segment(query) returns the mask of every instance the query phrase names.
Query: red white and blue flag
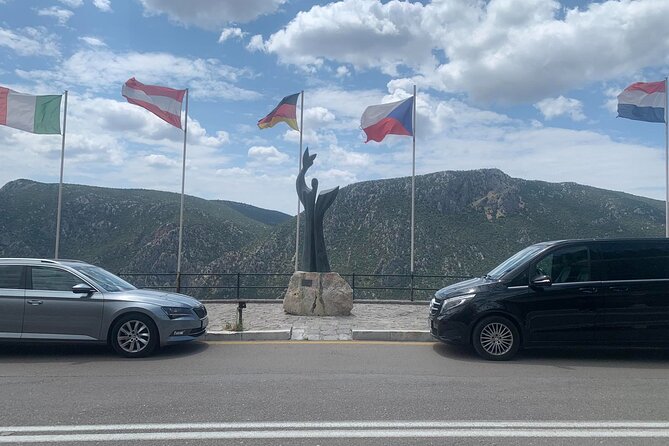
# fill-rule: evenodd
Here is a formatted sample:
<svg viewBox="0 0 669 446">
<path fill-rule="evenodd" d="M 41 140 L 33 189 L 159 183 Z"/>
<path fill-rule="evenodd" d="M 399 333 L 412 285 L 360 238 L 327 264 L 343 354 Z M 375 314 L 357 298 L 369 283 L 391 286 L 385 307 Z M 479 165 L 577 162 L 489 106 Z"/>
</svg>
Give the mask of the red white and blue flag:
<svg viewBox="0 0 669 446">
<path fill-rule="evenodd" d="M 649 122 L 665 122 L 666 92 L 666 82 L 664 81 L 646 83 L 642 82 L 635 83 L 627 87 L 623 92 L 618 95 L 618 117 Z"/>
<path fill-rule="evenodd" d="M 366 142 L 372 140 L 380 142 L 389 134 L 409 136 L 413 136 L 413 111 L 414 95 L 407 99 L 396 102 L 370 106 L 365 109 L 361 118 L 361 127 L 367 136 Z"/>
</svg>

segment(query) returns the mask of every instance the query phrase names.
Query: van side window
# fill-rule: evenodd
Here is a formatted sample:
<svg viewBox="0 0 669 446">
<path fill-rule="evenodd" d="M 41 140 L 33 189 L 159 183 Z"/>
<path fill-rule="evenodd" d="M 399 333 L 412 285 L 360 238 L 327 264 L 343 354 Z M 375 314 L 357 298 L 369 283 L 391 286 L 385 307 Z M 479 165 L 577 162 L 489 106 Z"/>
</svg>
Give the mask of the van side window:
<svg viewBox="0 0 669 446">
<path fill-rule="evenodd" d="M 567 247 L 558 249 L 550 253 L 538 262 L 535 267 L 535 271 L 533 277 L 544 275 L 550 276 L 553 283 L 586 282 L 591 280 L 590 252 L 588 248 L 583 246 L 577 246 L 573 247 Z"/>
<path fill-rule="evenodd" d="M 509 282 L 506 284 L 508 287 L 523 286 L 527 286 L 529 281 L 528 273 L 528 269 L 526 268 L 514 278 Z"/>
<path fill-rule="evenodd" d="M 22 276 L 23 266 L 7 265 L 2 265 L 0 268 L 0 288 L 9 289 L 23 289 Z"/>
<path fill-rule="evenodd" d="M 598 265 L 602 272 L 602 281 L 629 280 L 660 279 L 669 279 L 669 246 L 664 243 L 645 242 L 639 243 L 617 242 L 615 243 L 603 243 L 596 248 L 600 252 Z"/>
</svg>

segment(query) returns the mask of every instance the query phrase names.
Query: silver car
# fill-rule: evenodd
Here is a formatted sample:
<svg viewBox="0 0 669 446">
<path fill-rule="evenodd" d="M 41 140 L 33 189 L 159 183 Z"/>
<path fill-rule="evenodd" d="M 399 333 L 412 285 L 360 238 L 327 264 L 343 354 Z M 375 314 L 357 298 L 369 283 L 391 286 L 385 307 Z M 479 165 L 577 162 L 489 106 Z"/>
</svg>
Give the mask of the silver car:
<svg viewBox="0 0 669 446">
<path fill-rule="evenodd" d="M 67 341 L 108 343 L 120 354 L 127 357 L 143 357 L 151 354 L 160 346 L 194 340 L 205 333 L 208 321 L 206 308 L 196 299 L 180 294 L 149 290 L 141 290 L 102 268 L 75 260 L 19 259 L 0 259 L 0 341 Z"/>
</svg>

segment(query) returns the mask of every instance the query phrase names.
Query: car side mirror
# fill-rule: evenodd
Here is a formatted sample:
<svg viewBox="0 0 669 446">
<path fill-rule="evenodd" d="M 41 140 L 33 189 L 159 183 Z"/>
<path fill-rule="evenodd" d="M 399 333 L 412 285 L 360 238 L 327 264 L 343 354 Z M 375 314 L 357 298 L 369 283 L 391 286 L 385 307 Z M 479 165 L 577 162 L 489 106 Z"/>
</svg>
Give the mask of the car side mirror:
<svg viewBox="0 0 669 446">
<path fill-rule="evenodd" d="M 549 286 L 552 284 L 552 280 L 550 276 L 546 275 L 539 275 L 532 279 L 531 284 L 532 288 L 533 287 L 541 288 Z"/>
<path fill-rule="evenodd" d="M 96 290 L 89 285 L 84 283 L 83 283 L 75 285 L 72 289 L 72 292 L 76 294 L 81 294 L 88 295 L 94 293 Z"/>
</svg>

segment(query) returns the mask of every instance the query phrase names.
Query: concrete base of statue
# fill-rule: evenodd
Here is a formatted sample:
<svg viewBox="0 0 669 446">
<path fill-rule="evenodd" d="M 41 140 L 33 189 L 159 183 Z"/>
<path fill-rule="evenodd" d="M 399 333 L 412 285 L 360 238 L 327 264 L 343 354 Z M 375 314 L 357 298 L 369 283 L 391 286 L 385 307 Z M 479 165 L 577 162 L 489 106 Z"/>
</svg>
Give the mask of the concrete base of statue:
<svg viewBox="0 0 669 446">
<path fill-rule="evenodd" d="M 338 273 L 332 272 L 327 273 L 298 271 L 293 274 L 283 301 L 283 306 L 286 313 L 296 315 L 331 316 L 350 315 L 353 305 L 353 292 L 350 286 Z"/>
</svg>

